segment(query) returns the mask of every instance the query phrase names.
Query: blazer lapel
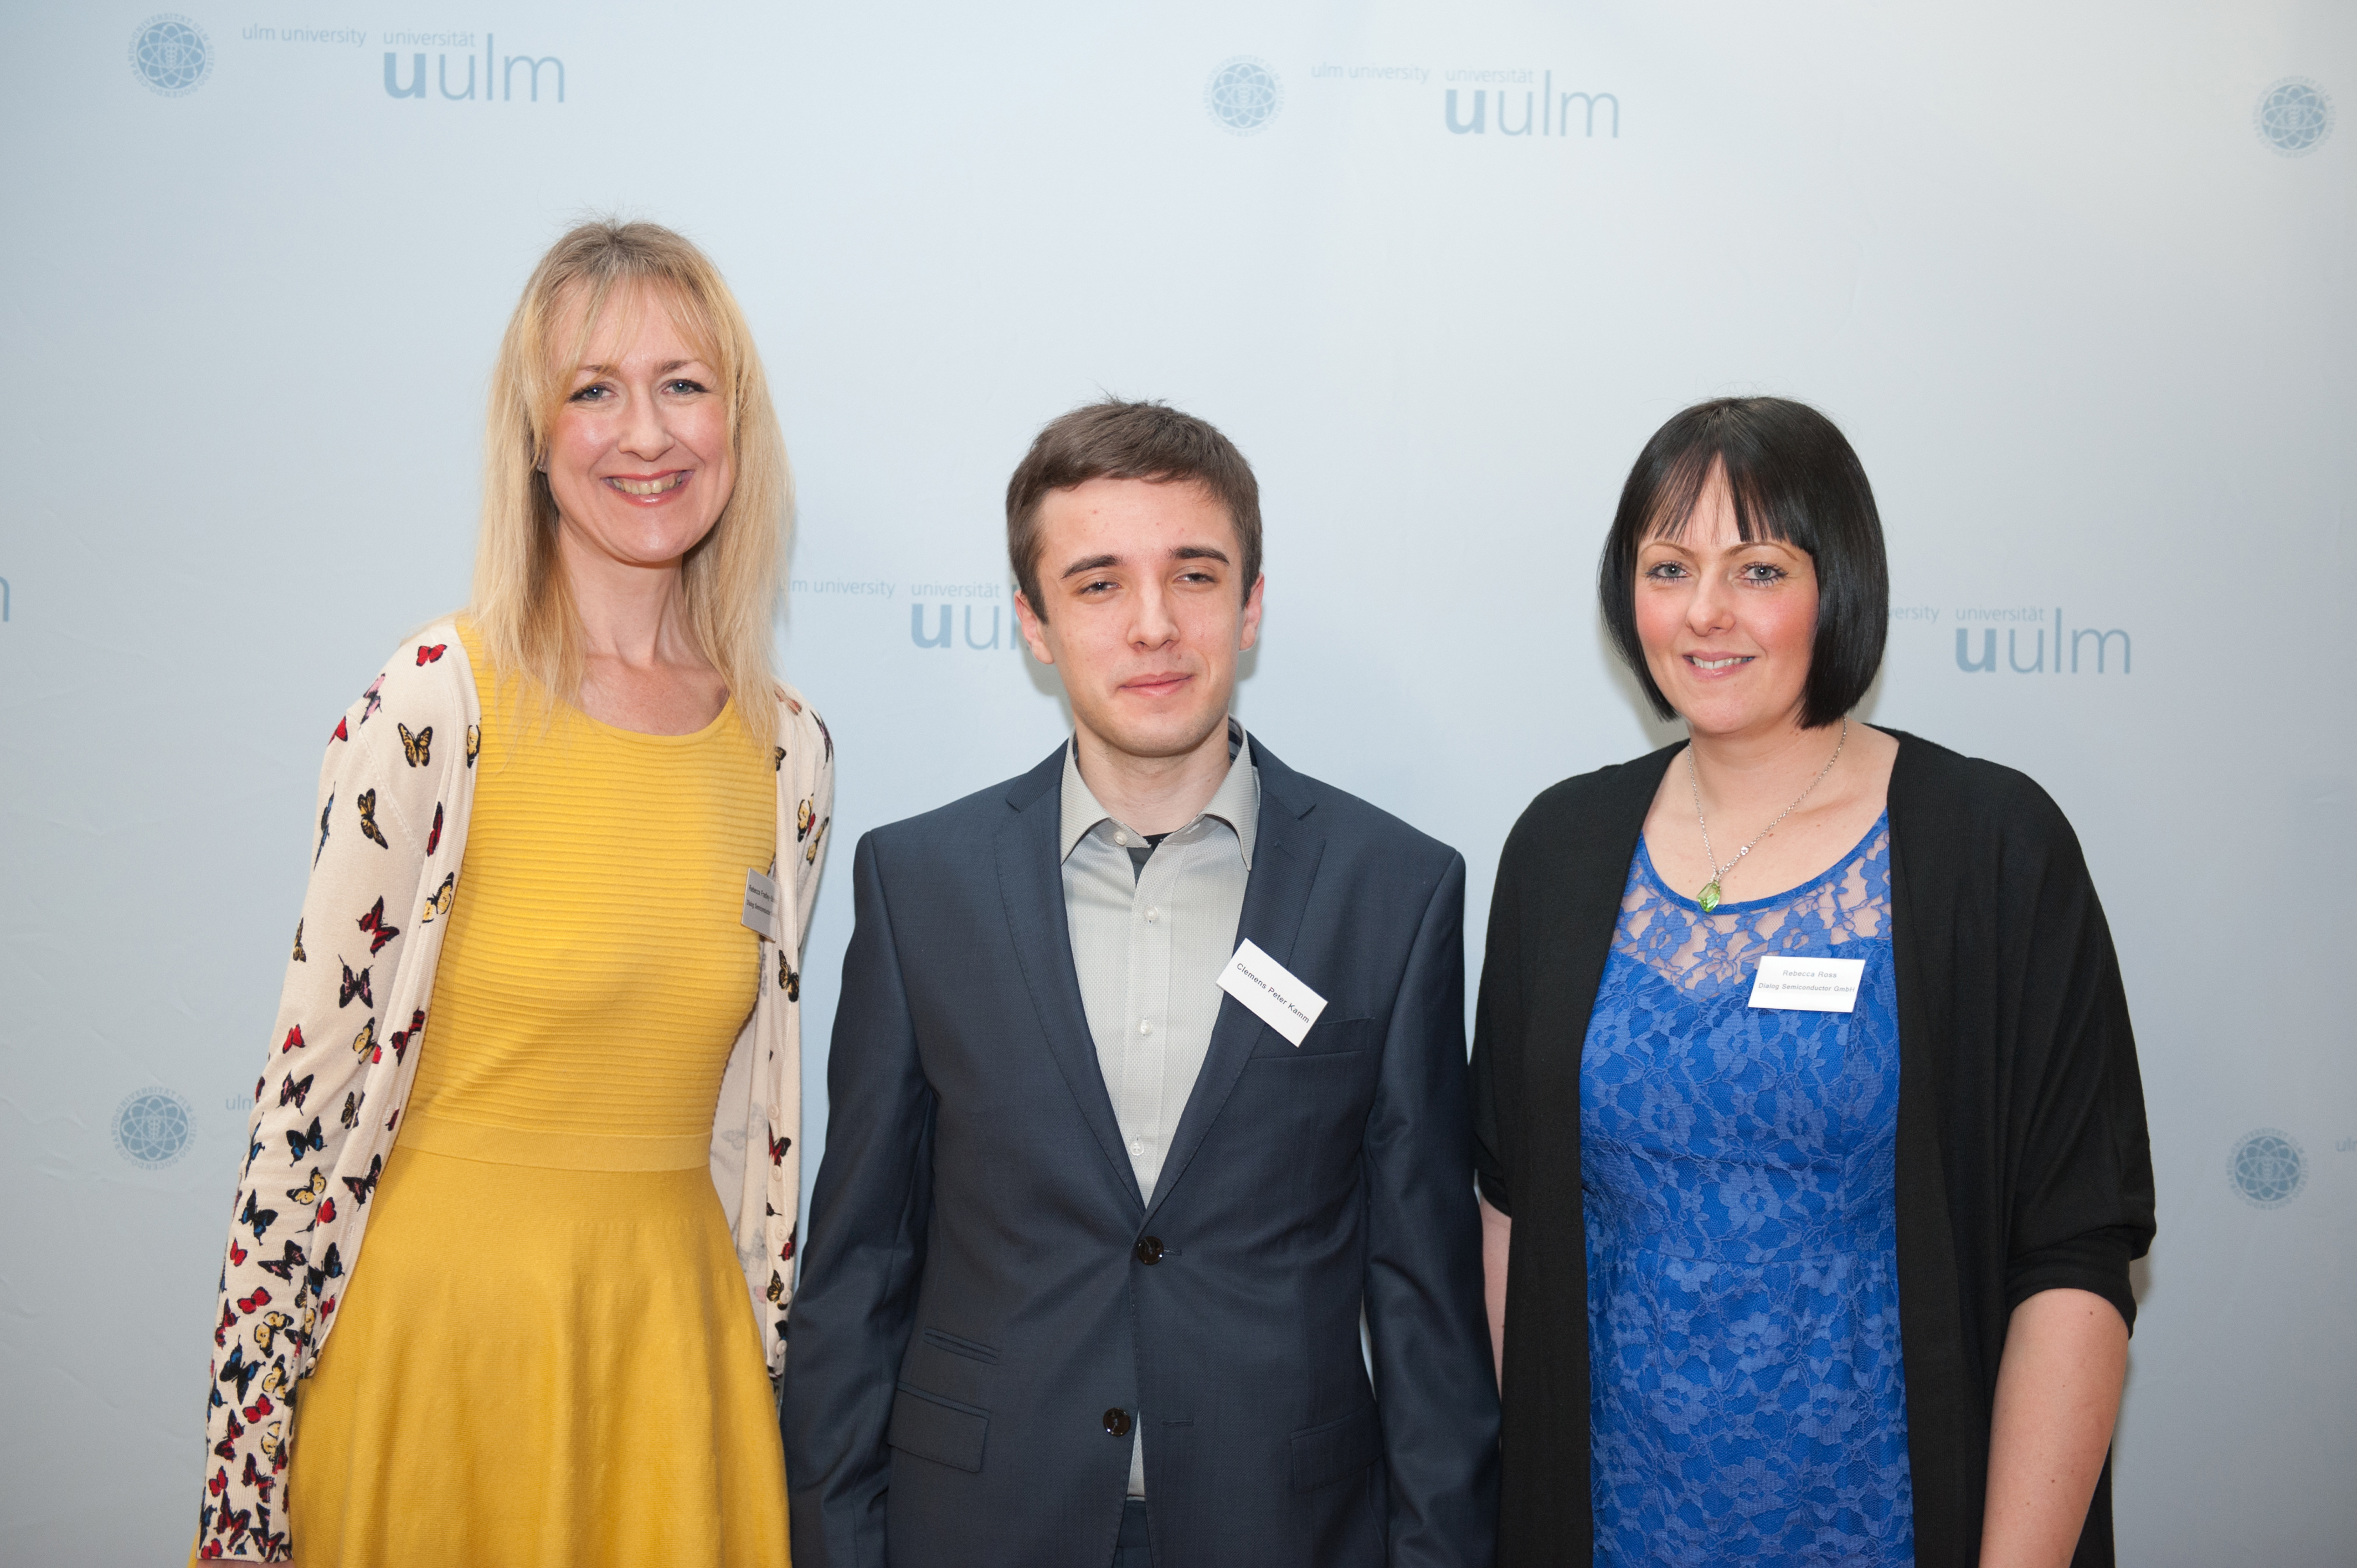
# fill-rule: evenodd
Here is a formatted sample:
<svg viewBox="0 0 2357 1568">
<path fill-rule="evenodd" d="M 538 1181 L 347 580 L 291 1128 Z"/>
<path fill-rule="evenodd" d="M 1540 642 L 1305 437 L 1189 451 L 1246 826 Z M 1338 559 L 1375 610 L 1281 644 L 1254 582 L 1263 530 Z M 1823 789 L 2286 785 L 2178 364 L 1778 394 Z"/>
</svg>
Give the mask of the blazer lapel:
<svg viewBox="0 0 2357 1568">
<path fill-rule="evenodd" d="M 1237 945 L 1251 940 L 1280 964 L 1288 966 L 1326 841 L 1303 820 L 1314 806 L 1302 779 L 1252 739 L 1261 782 L 1261 800 L 1255 856 L 1239 919 Z M 1180 1119 L 1146 1211 L 1148 1220 L 1180 1180 L 1251 1058 L 1265 1023 L 1232 996 L 1224 996 L 1219 1011 L 1206 1057 Z"/>
<path fill-rule="evenodd" d="M 997 832 L 996 843 L 1003 899 L 1014 948 L 1039 1018 L 1041 1034 L 1086 1122 L 1126 1192 L 1143 1205 L 1088 1026 L 1073 961 L 1058 854 L 1061 750 L 1016 783 L 1007 800 L 1017 814 Z"/>
</svg>

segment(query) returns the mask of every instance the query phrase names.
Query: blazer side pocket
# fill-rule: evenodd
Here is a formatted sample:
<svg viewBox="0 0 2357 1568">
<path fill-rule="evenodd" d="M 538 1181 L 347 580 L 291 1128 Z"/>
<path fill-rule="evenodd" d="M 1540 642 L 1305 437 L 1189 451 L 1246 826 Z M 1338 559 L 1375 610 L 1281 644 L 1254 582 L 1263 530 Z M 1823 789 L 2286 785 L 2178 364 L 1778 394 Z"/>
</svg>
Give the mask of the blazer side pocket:
<svg viewBox="0 0 2357 1568">
<path fill-rule="evenodd" d="M 1311 1491 L 1354 1476 L 1382 1456 L 1382 1438 L 1377 1411 L 1372 1403 L 1350 1416 L 1295 1433 L 1290 1439 L 1293 1489 L 1297 1492 Z"/>
<path fill-rule="evenodd" d="M 982 1469 L 987 1423 L 985 1412 L 949 1402 L 902 1383 L 898 1386 L 887 1434 L 888 1444 L 907 1454 L 976 1474 Z"/>
</svg>

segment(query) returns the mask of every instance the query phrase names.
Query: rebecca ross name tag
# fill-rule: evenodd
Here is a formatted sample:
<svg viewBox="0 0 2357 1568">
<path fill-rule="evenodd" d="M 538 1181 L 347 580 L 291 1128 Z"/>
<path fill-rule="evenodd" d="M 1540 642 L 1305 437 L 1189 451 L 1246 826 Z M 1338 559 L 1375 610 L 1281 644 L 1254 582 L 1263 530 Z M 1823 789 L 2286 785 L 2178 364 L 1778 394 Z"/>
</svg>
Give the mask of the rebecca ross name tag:
<svg viewBox="0 0 2357 1568">
<path fill-rule="evenodd" d="M 1216 983 L 1297 1047 L 1328 1003 L 1249 940 L 1243 941 Z"/>
<path fill-rule="evenodd" d="M 777 888 L 772 879 L 757 869 L 748 869 L 741 922 L 765 939 L 775 940 L 777 931 L 775 910 Z"/>
<path fill-rule="evenodd" d="M 1756 1008 L 1853 1013 L 1865 966 L 1863 959 L 1769 957 L 1761 958 L 1749 1004 Z"/>
</svg>

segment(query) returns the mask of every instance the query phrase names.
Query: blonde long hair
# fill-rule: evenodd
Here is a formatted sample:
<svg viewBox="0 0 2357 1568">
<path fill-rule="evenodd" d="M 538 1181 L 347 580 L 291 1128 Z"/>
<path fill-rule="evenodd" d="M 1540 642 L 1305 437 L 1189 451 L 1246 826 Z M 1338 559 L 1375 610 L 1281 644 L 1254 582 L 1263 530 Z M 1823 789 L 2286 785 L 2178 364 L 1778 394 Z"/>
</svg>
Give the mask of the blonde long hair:
<svg viewBox="0 0 2357 1568">
<path fill-rule="evenodd" d="M 548 703 L 576 699 L 585 668 L 582 630 L 557 551 L 558 510 L 541 464 L 573 374 L 610 301 L 641 287 L 673 312 L 680 330 L 714 366 L 726 396 L 735 480 L 730 497 L 708 534 L 683 558 L 683 590 L 688 628 L 702 654 L 724 679 L 745 729 L 766 745 L 774 736 L 777 689 L 771 664 L 772 634 L 791 498 L 791 475 L 756 345 L 734 295 L 711 261 L 689 240 L 655 223 L 603 220 L 581 223 L 554 243 L 535 269 L 507 327 L 491 380 L 486 435 L 483 505 L 469 614 L 497 680 L 529 677 Z M 554 340 L 576 299 L 584 303 L 573 344 Z"/>
</svg>

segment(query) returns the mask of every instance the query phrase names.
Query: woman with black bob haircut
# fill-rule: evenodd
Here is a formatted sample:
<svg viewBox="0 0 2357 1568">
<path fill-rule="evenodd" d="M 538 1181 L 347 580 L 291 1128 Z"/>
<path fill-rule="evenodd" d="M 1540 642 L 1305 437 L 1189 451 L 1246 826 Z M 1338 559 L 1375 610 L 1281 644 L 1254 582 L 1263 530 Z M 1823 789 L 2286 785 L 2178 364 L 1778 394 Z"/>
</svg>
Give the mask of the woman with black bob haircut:
<svg viewBox="0 0 2357 1568">
<path fill-rule="evenodd" d="M 2076 838 L 2052 800 L 2022 773 L 1849 718 L 1880 663 L 1889 596 L 1882 532 L 1869 484 L 1847 440 L 1823 414 L 1781 398 L 1720 399 L 1678 413 L 1648 442 L 1624 489 L 1598 571 L 1604 620 L 1652 703 L 1687 724 L 1687 742 L 1551 787 L 1524 812 L 1503 851 L 1489 928 L 1471 1070 L 1490 1301 L 1504 1398 L 1501 1563 L 1834 1563 L 2057 1568 L 2113 1563 L 2107 1459 L 2135 1309 L 2128 1268 L 2154 1234 L 2153 1188 L 2138 1071 L 2117 960 Z"/>
</svg>

